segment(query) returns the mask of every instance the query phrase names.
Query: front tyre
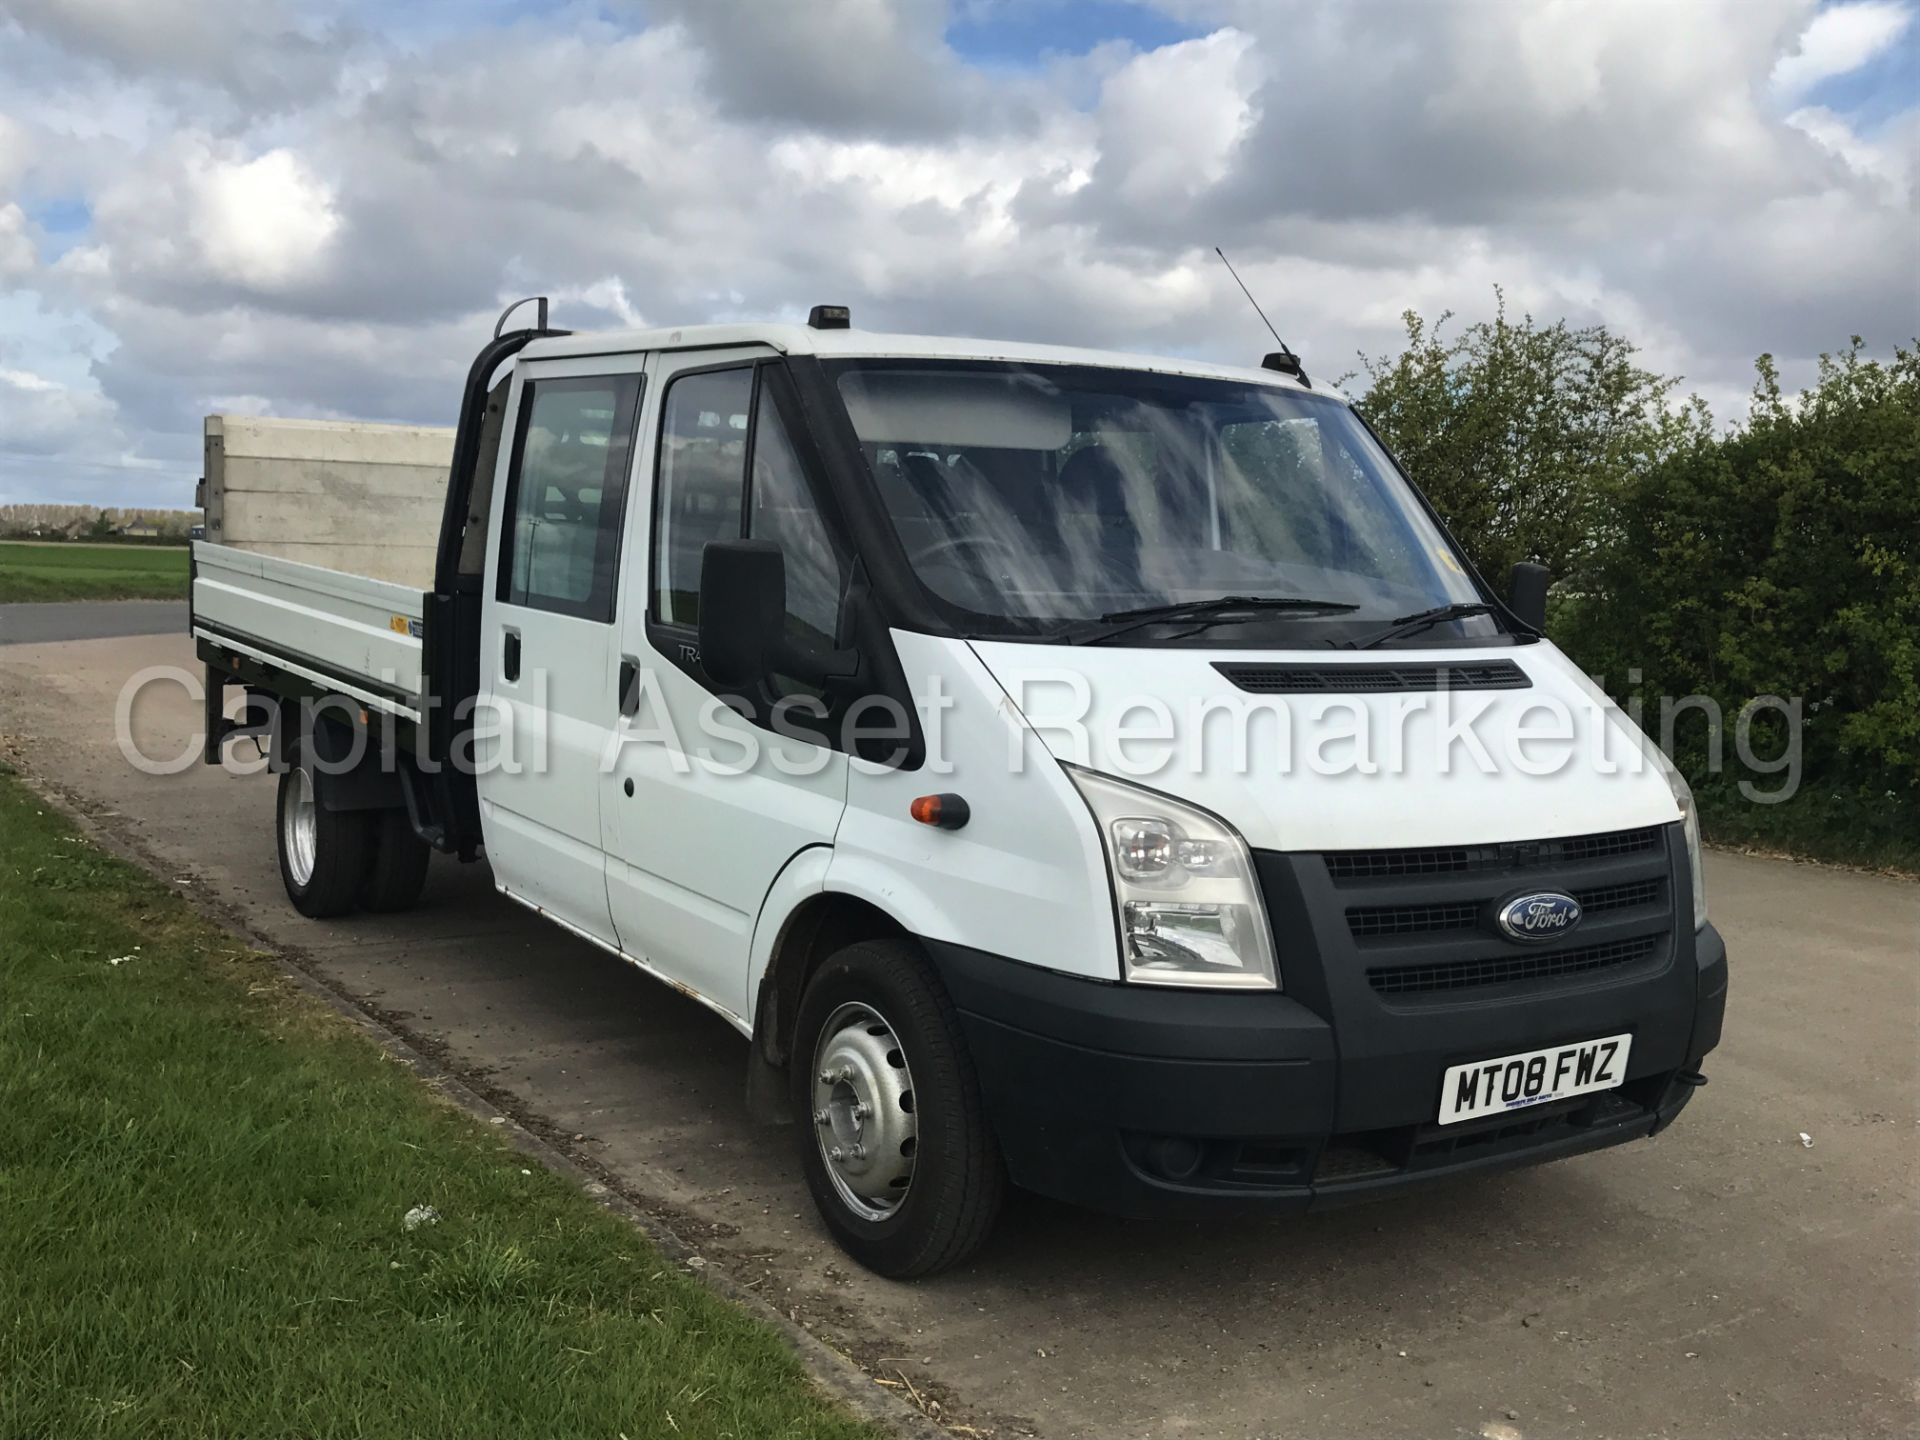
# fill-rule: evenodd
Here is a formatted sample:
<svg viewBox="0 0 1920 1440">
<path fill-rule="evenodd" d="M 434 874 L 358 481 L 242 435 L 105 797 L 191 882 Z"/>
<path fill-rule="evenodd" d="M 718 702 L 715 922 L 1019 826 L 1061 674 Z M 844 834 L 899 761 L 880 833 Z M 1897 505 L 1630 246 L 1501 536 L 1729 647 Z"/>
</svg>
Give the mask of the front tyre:
<svg viewBox="0 0 1920 1440">
<path fill-rule="evenodd" d="M 791 1063 L 792 1101 L 802 1133 L 803 1164 L 809 1189 L 827 1227 L 850 1256 L 876 1273 L 899 1279 L 928 1274 L 959 1264 L 981 1248 L 997 1215 L 1005 1184 L 1002 1164 L 984 1115 L 974 1070 L 954 1008 L 920 948 L 901 939 L 858 942 L 830 957 L 810 980 L 800 1007 Z"/>
<path fill-rule="evenodd" d="M 312 918 L 329 918 L 351 912 L 367 869 L 370 838 L 368 811 L 328 809 L 323 800 L 332 777 L 314 767 L 304 745 L 290 745 L 287 769 L 280 775 L 277 808 L 278 857 L 283 885 L 296 910 Z"/>
</svg>

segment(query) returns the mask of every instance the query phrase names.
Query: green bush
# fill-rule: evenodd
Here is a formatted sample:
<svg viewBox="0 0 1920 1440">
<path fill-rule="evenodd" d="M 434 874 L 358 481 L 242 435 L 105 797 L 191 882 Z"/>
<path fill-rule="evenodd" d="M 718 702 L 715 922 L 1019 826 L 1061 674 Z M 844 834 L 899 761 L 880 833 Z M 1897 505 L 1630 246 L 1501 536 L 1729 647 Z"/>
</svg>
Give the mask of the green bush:
<svg viewBox="0 0 1920 1440">
<path fill-rule="evenodd" d="M 1704 814 L 1722 839 L 1768 840 L 1843 858 L 1913 864 L 1920 855 L 1920 352 L 1900 349 L 1889 362 L 1865 359 L 1857 337 L 1846 352 L 1822 358 L 1816 384 L 1795 399 L 1783 395 L 1771 357 L 1761 357 L 1751 417 L 1718 439 L 1702 436 L 1623 483 L 1587 587 L 1556 616 L 1564 646 L 1616 696 L 1707 695 L 1721 707 L 1729 724 L 1756 695 L 1797 698 L 1801 707 L 1801 789 L 1789 802 L 1753 805 L 1731 773 L 1707 777 L 1704 725 L 1681 723 L 1676 756 L 1699 784 Z M 1785 715 L 1768 712 L 1753 727 L 1752 752 L 1775 757 L 1789 742 Z M 1754 778 L 1762 794 L 1777 786 Z"/>
<path fill-rule="evenodd" d="M 1400 355 L 1362 359 L 1368 383 L 1360 408 L 1439 511 L 1481 573 L 1500 587 L 1517 560 L 1541 560 L 1562 580 L 1578 580 L 1604 540 L 1613 493 L 1633 476 L 1708 433 L 1711 424 L 1700 402 L 1672 405 L 1676 382 L 1637 366 L 1635 346 L 1599 326 L 1577 329 L 1508 318 L 1502 300 L 1495 319 L 1468 327 L 1452 340 L 1442 338 L 1450 313 L 1430 325 L 1413 311 L 1403 316 L 1408 342 Z"/>
<path fill-rule="evenodd" d="M 1661 697 L 1705 696 L 1721 710 L 1723 769 L 1711 771 L 1708 726 L 1695 708 L 1668 728 L 1675 757 L 1693 781 L 1710 835 L 1725 842 L 1766 844 L 1831 858 L 1920 867 L 1920 350 L 1897 350 L 1890 361 L 1865 359 L 1860 341 L 1821 362 L 1816 383 L 1797 398 L 1784 395 L 1771 357 L 1762 356 L 1750 416 L 1718 434 L 1700 400 L 1677 403 L 1675 382 L 1638 367 L 1631 343 L 1605 330 L 1509 321 L 1504 310 L 1446 341 L 1441 328 L 1409 312 L 1404 352 L 1364 362 L 1369 386 L 1359 404 L 1493 585 L 1502 586 L 1514 560 L 1539 558 L 1555 570 L 1550 632 L 1622 704 L 1639 700 L 1647 730 L 1662 739 Z M 1765 764 L 1787 756 L 1796 731 L 1800 748 L 1792 769 L 1756 774 L 1736 748 L 1739 717 L 1757 696 L 1783 697 L 1748 714 L 1746 753 Z"/>
</svg>

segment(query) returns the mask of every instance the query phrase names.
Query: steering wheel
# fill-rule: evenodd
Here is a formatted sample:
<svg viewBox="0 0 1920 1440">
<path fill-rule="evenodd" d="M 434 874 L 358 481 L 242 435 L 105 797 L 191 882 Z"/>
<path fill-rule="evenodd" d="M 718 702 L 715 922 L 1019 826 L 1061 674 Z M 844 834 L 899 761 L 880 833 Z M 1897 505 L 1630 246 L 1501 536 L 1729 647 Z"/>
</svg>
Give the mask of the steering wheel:
<svg viewBox="0 0 1920 1440">
<path fill-rule="evenodd" d="M 988 535 L 961 535 L 947 537 L 924 546 L 909 558 L 916 569 L 967 550 L 997 550 L 1005 557 L 1017 563 L 1023 558 L 1021 552 L 1009 542 L 1001 538 Z M 987 572 L 982 568 L 979 573 L 985 578 Z"/>
</svg>

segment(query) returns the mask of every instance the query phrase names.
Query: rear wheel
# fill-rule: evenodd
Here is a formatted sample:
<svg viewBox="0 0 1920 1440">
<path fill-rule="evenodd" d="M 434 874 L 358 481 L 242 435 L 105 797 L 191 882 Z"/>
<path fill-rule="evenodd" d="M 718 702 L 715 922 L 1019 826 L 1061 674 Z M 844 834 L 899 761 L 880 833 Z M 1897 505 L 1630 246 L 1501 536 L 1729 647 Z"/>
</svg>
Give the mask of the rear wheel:
<svg viewBox="0 0 1920 1440">
<path fill-rule="evenodd" d="M 414 907 L 423 888 L 431 856 L 431 847 L 417 836 L 404 809 L 372 812 L 368 867 L 358 893 L 359 905 L 373 913 L 395 913 Z"/>
<path fill-rule="evenodd" d="M 295 908 L 311 918 L 330 918 L 352 911 L 368 861 L 370 830 L 368 811 L 330 810 L 324 802 L 332 777 L 314 768 L 303 745 L 290 743 L 287 769 L 280 776 L 277 806 L 278 857 L 283 884 Z"/>
<path fill-rule="evenodd" d="M 800 1007 L 792 1059 L 792 1102 L 803 1131 L 803 1162 L 810 1191 L 830 1232 L 854 1259 L 882 1275 L 903 1278 L 931 1273 L 965 1261 L 982 1246 L 998 1213 L 1005 1182 L 1002 1165 L 985 1118 L 972 1063 L 954 1009 L 922 951 L 905 940 L 876 940 L 853 945 L 831 957 L 811 979 Z"/>
</svg>

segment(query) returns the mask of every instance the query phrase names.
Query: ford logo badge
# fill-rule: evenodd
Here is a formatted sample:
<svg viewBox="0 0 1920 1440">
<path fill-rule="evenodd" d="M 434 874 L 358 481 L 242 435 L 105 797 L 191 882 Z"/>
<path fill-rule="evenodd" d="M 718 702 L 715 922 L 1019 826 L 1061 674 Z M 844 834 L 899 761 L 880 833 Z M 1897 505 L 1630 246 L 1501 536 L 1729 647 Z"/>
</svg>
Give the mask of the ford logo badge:
<svg viewBox="0 0 1920 1440">
<path fill-rule="evenodd" d="M 1579 902 L 1567 894 L 1556 892 L 1543 892 L 1519 896 L 1507 902 L 1499 909 L 1496 918 L 1501 931 L 1514 940 L 1526 942 L 1546 941 L 1568 933 L 1579 923 L 1583 913 Z"/>
</svg>

